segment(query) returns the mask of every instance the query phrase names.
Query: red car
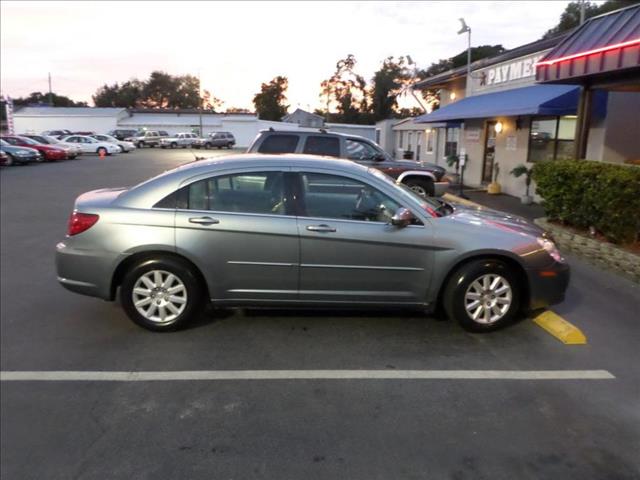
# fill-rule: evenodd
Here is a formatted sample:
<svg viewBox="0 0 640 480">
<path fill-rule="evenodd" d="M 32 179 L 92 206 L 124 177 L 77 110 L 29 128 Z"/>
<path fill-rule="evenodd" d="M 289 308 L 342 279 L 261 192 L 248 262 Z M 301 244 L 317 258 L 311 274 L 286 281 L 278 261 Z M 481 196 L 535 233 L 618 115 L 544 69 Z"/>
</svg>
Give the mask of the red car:
<svg viewBox="0 0 640 480">
<path fill-rule="evenodd" d="M 39 143 L 29 138 L 13 135 L 15 136 L 4 136 L 0 137 L 8 143 L 14 146 L 26 147 L 34 149 L 40 152 L 46 161 L 52 161 L 67 160 L 67 151 L 57 146 Z"/>
</svg>

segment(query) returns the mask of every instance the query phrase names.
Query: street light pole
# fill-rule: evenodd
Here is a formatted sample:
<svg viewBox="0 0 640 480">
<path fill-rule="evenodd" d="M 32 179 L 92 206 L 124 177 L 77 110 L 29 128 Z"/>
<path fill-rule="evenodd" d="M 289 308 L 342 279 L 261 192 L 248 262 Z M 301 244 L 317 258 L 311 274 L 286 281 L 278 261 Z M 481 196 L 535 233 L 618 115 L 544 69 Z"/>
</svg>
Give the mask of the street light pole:
<svg viewBox="0 0 640 480">
<path fill-rule="evenodd" d="M 465 83 L 466 89 L 466 96 L 468 96 L 471 90 L 471 30 L 469 26 L 465 22 L 464 18 L 458 18 L 461 23 L 461 29 L 456 33 L 460 34 L 467 33 L 468 35 L 467 61 L 466 84 Z"/>
</svg>

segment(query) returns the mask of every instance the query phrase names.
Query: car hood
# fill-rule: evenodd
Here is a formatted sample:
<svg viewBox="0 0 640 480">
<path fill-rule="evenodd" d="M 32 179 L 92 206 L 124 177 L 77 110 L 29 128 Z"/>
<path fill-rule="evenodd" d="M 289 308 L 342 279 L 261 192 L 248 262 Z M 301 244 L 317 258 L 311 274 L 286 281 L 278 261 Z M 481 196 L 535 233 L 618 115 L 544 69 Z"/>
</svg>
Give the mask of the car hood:
<svg viewBox="0 0 640 480">
<path fill-rule="evenodd" d="M 530 235 L 534 237 L 541 237 L 545 231 L 532 222 L 522 217 L 504 212 L 482 207 L 476 207 L 459 204 L 451 202 L 455 210 L 448 218 L 454 221 L 476 226 L 480 225 L 484 227 L 494 229 L 498 231 Z"/>
</svg>

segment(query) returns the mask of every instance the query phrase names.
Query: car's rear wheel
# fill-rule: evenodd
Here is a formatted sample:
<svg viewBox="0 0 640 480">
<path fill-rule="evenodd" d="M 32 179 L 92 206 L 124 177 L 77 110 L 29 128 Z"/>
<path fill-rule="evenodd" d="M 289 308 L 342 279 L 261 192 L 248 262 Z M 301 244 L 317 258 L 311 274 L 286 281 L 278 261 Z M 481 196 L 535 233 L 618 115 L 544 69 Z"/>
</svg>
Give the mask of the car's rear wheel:
<svg viewBox="0 0 640 480">
<path fill-rule="evenodd" d="M 484 259 L 470 262 L 464 265 L 455 272 L 449 280 L 443 298 L 444 308 L 450 318 L 457 320 L 465 330 L 475 332 L 485 332 L 498 329 L 514 320 L 520 308 L 521 286 L 517 276 L 509 266 L 498 260 Z"/>
<path fill-rule="evenodd" d="M 423 179 L 417 179 L 411 178 L 404 182 L 410 189 L 419 195 L 423 197 L 430 196 L 434 196 L 434 186 L 432 181 Z"/>
<path fill-rule="evenodd" d="M 12 156 L 9 154 L 8 153 L 5 162 L 1 165 L 6 166 L 11 166 L 14 164 L 14 160 Z"/>
<path fill-rule="evenodd" d="M 173 258 L 156 258 L 143 261 L 135 265 L 126 273 L 122 282 L 120 296 L 123 307 L 132 321 L 144 328 L 154 331 L 172 331 L 183 327 L 199 313 L 202 300 L 202 288 L 196 275 L 188 265 L 181 261 Z"/>
</svg>

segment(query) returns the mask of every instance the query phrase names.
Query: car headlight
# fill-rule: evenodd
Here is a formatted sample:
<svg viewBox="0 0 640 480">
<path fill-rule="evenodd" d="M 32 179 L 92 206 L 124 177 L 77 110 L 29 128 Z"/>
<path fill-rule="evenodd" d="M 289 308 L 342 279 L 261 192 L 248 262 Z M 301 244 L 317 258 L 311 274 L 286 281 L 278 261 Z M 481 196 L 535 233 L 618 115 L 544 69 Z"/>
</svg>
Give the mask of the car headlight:
<svg viewBox="0 0 640 480">
<path fill-rule="evenodd" d="M 537 237 L 537 242 L 555 261 L 560 263 L 564 263 L 565 261 L 560 252 L 553 241 L 547 238 Z"/>
</svg>

